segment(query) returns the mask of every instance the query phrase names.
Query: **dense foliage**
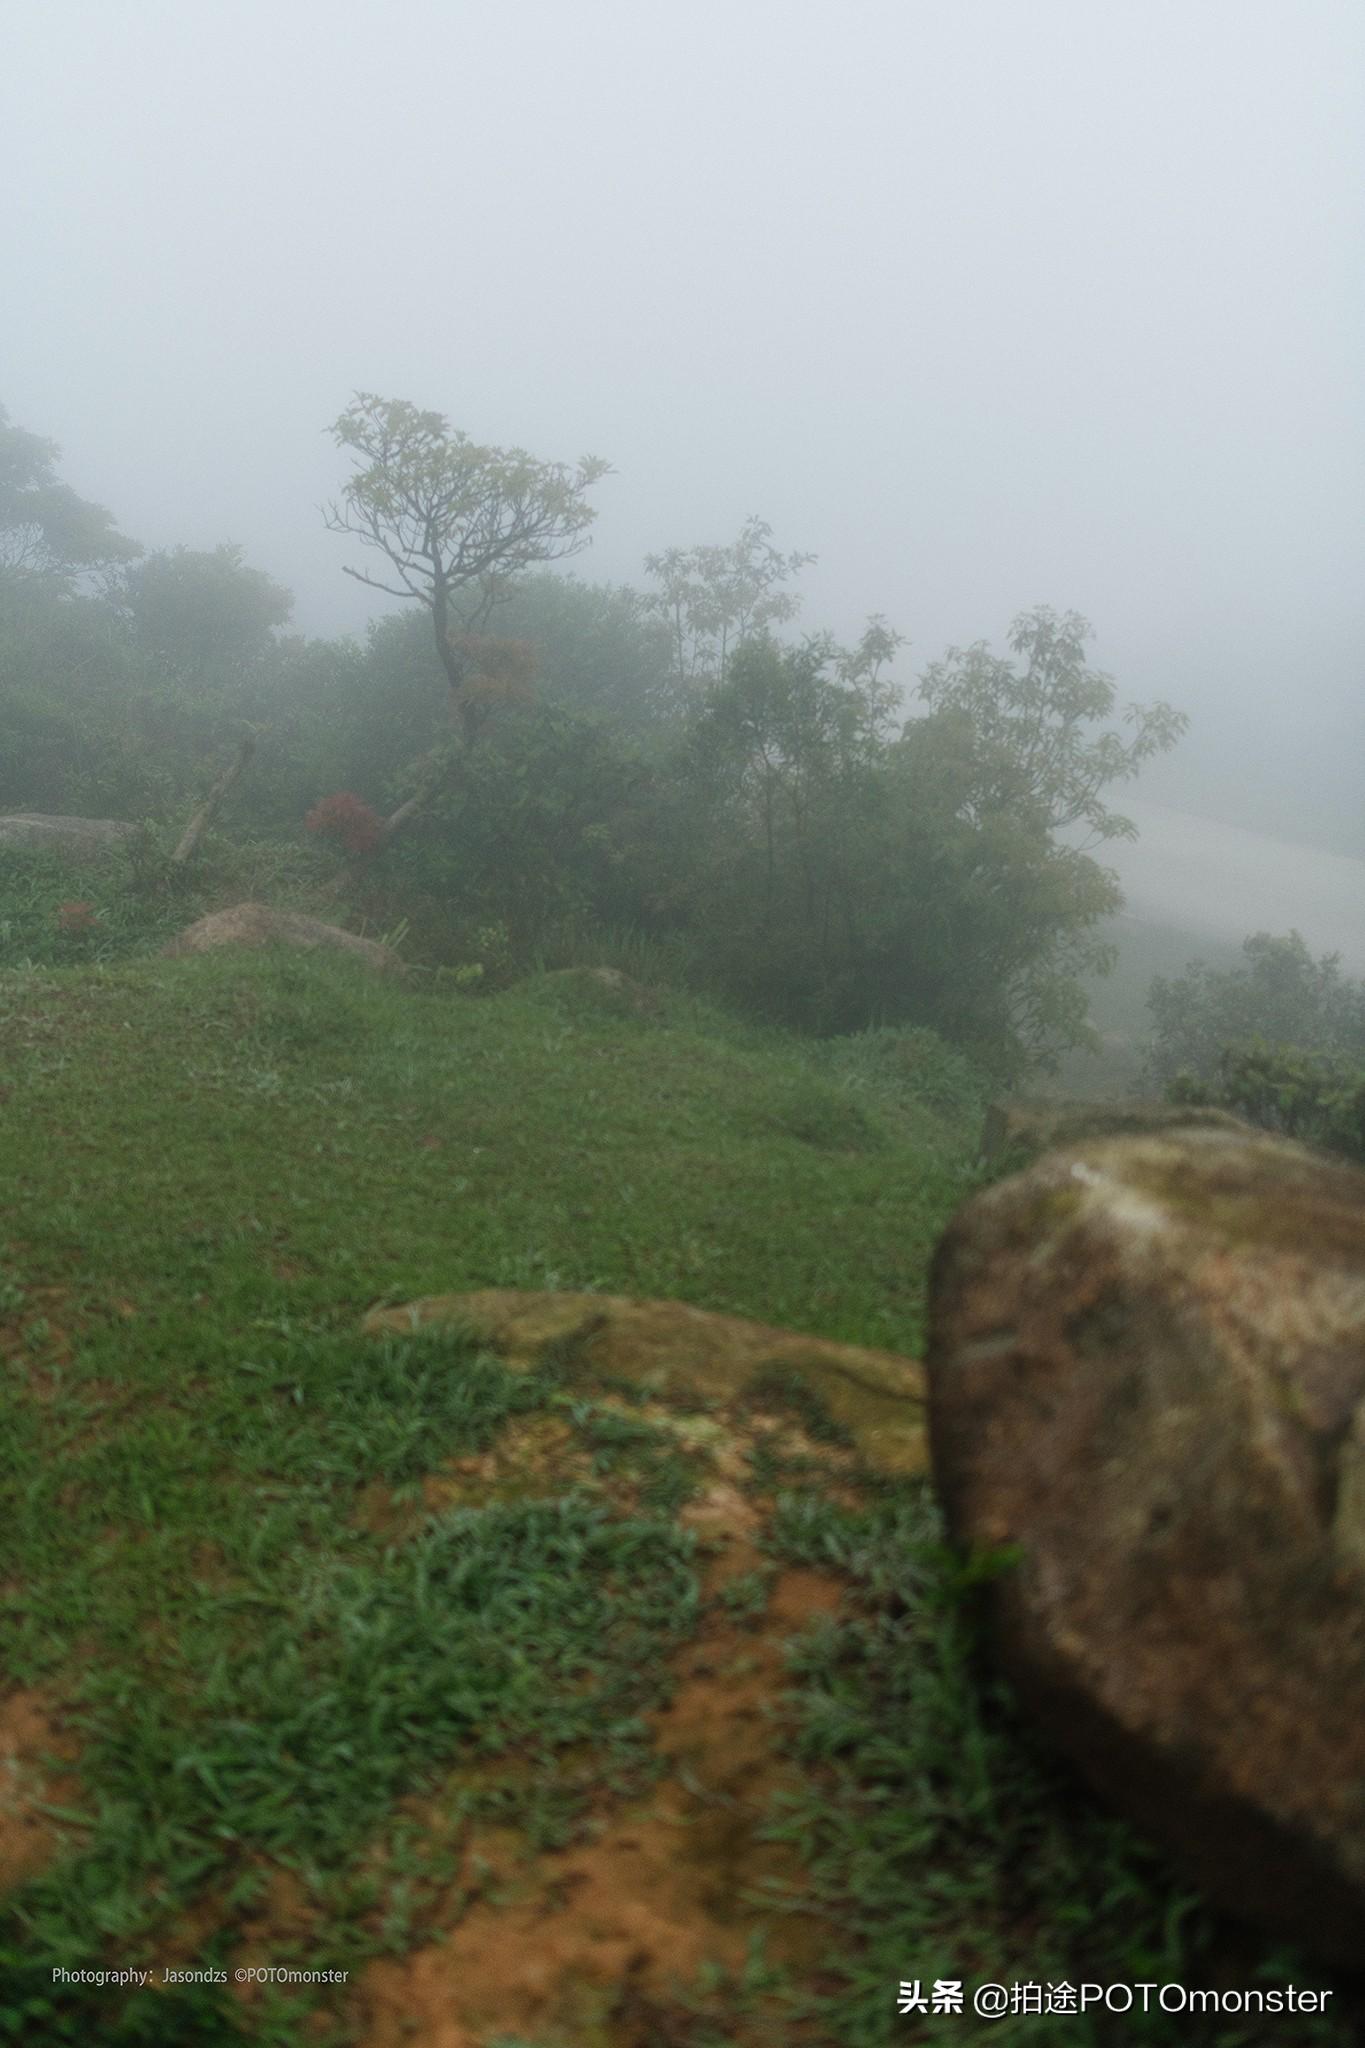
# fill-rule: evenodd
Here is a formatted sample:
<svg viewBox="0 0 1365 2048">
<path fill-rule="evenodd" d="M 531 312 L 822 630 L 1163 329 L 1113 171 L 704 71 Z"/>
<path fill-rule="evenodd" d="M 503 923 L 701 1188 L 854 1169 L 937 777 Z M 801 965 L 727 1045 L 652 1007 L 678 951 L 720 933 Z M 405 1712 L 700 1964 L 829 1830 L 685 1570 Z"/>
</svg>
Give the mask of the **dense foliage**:
<svg viewBox="0 0 1365 2048">
<path fill-rule="evenodd" d="M 930 1026 L 1004 1072 L 1088 1039 L 1082 977 L 1107 965 L 1099 926 L 1121 899 L 1094 848 L 1133 829 L 1103 798 L 1179 735 L 1185 721 L 1166 705 L 1127 711 L 1128 735 L 1109 729 L 1115 686 L 1088 665 L 1086 622 L 1042 607 L 1016 619 L 1004 657 L 980 643 L 929 665 L 911 719 L 889 672 L 902 639 L 877 617 L 853 649 L 820 634 L 782 641 L 798 607 L 792 582 L 810 556 L 778 550 L 765 523 L 753 517 L 730 545 L 669 550 L 646 561 L 647 590 L 585 585 L 543 566 L 584 545 L 600 462 L 569 468 L 474 444 L 438 415 L 364 394 L 333 429 L 356 466 L 329 521 L 379 558 L 378 573 L 351 572 L 411 602 L 356 641 L 289 637 L 290 594 L 230 546 L 144 555 L 55 481 L 51 445 L 0 423 L 0 808 L 147 820 L 151 847 L 166 844 L 249 732 L 258 746 L 218 830 L 299 895 L 330 889 L 333 912 L 407 933 L 410 958 L 433 967 L 571 957 L 596 934 L 628 930 L 671 950 L 700 988 L 768 1020 L 828 1034 L 888 1025 Z M 200 881 L 241 868 L 210 837 L 199 859 Z"/>
<path fill-rule="evenodd" d="M 5 409 L 0 405 L 0 585 L 22 580 L 68 591 L 77 588 L 83 578 L 133 560 L 142 552 L 138 544 L 117 532 L 111 513 L 79 496 L 56 475 L 56 444 L 11 423 Z"/>
<path fill-rule="evenodd" d="M 1296 930 L 1282 937 L 1259 932 L 1243 942 L 1244 965 L 1224 969 L 1194 960 L 1179 977 L 1155 977 L 1148 1000 L 1154 1027 L 1148 1050 L 1147 1074 L 1172 1100 L 1224 1107 L 1266 1129 L 1365 1160 L 1365 983 L 1343 974 L 1338 954 L 1314 957 Z"/>
<path fill-rule="evenodd" d="M 1220 969 L 1197 959 L 1179 977 L 1156 976 L 1148 998 L 1153 1024 L 1146 1066 L 1151 1081 L 1164 1086 L 1182 1074 L 1211 1083 L 1227 1048 L 1244 1046 L 1253 1040 L 1297 1047 L 1311 1054 L 1365 1058 L 1365 983 L 1343 974 L 1338 954 L 1315 958 L 1297 931 L 1279 937 L 1261 931 L 1243 943 L 1244 965 Z"/>
<path fill-rule="evenodd" d="M 1365 1162 L 1365 1059 L 1308 1051 L 1293 1045 L 1271 1045 L 1259 1039 L 1244 1045 L 1225 1047 L 1212 1080 L 1200 1080 L 1187 1074 L 1178 1075 L 1167 1090 L 1172 1100 L 1223 1107 L 1268 1130 Z"/>
</svg>

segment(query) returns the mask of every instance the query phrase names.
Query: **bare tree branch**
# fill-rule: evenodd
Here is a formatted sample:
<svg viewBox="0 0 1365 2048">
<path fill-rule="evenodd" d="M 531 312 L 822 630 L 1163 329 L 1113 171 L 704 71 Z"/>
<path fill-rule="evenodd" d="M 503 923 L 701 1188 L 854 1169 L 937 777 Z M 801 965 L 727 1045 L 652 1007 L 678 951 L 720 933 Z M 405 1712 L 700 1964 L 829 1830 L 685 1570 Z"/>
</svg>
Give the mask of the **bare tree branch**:
<svg viewBox="0 0 1365 2048">
<path fill-rule="evenodd" d="M 171 857 L 173 864 L 183 865 L 191 859 L 228 792 L 242 774 L 255 751 L 255 734 L 248 734 L 241 741 L 237 756 L 213 787 L 204 802 L 193 815 L 180 841 Z"/>
</svg>

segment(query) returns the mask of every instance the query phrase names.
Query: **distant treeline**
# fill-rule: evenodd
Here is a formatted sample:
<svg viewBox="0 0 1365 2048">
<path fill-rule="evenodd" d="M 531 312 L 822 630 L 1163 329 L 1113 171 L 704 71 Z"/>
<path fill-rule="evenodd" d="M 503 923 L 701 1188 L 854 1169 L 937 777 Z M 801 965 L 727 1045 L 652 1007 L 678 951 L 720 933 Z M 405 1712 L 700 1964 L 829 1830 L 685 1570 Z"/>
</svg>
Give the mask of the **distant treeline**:
<svg viewBox="0 0 1365 2048">
<path fill-rule="evenodd" d="M 728 546 L 679 548 L 648 559 L 641 589 L 585 584 L 547 566 L 580 545 L 599 463 L 572 470 L 470 443 L 436 414 L 362 397 L 335 428 L 356 469 L 330 522 L 378 560 L 355 576 L 409 600 L 357 642 L 290 635 L 291 595 L 232 546 L 145 554 L 58 480 L 52 445 L 0 418 L 0 808 L 150 820 L 167 844 L 250 732 L 256 753 L 216 822 L 217 841 L 277 848 L 280 874 L 322 889 L 372 923 L 403 926 L 413 959 L 497 975 L 599 931 L 629 931 L 671 952 L 683 974 L 752 1014 L 823 1034 L 897 1023 L 928 1025 L 1004 1073 L 1088 1040 L 1083 981 L 1110 957 L 1098 929 L 1122 898 L 1097 849 L 1134 829 L 1104 798 L 1184 729 L 1169 706 L 1132 707 L 1114 728 L 1115 685 L 1087 663 L 1087 622 L 1042 606 L 1015 619 L 1004 656 L 980 642 L 927 665 L 910 718 L 891 672 L 902 639 L 877 617 L 854 648 L 794 630 L 795 580 L 808 557 L 779 552 L 757 518 Z"/>
</svg>

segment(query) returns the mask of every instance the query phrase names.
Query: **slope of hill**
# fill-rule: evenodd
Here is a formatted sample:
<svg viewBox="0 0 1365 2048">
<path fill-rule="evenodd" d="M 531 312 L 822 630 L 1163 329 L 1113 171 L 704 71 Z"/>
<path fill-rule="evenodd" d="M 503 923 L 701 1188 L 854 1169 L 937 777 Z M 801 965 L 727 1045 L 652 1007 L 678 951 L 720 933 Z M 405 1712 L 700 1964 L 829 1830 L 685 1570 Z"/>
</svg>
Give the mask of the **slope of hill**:
<svg viewBox="0 0 1365 2048">
<path fill-rule="evenodd" d="M 5 1536 L 1 1572 L 0 2038 L 29 2042 L 451 2044 L 451 2048 L 867 2048 L 915 2037 L 896 2008 L 900 1979 L 1198 1979 L 1211 1925 L 1134 1840 L 1077 1794 L 973 1674 L 968 1572 L 945 1553 L 924 1479 L 871 1466 L 797 1375 L 769 1373 L 725 1403 L 673 1411 L 587 1369 L 573 1342 L 550 1343 L 519 1368 L 459 1328 L 377 1340 L 358 1325 L 376 1303 L 490 1287 L 661 1296 L 903 1354 L 917 1349 L 929 1250 L 972 1177 L 981 1092 L 967 1066 L 924 1034 L 881 1033 L 820 1047 L 752 1030 L 666 990 L 640 1013 L 583 975 L 550 976 L 486 1001 L 410 992 L 339 958 L 225 955 L 0 976 L 0 1143 L 9 1189 L 0 1254 L 0 1406 Z M 466 1930 L 459 2011 L 444 1935 Z M 1096 2015 L 1066 2022 L 1077 2047 L 1109 2039 Z M 1224 2023 L 1196 2039 L 1231 2048 L 1263 2037 Z M 529 2001 L 535 1965 L 575 1989 Z"/>
</svg>

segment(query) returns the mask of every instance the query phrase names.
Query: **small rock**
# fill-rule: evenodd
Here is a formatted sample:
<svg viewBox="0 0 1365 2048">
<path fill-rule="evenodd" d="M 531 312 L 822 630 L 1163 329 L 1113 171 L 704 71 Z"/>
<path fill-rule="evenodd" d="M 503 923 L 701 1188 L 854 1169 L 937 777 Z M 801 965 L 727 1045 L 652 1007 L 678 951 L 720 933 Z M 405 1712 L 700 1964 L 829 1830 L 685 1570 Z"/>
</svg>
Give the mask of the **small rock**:
<svg viewBox="0 0 1365 2048">
<path fill-rule="evenodd" d="M 162 949 L 167 957 L 201 953 L 227 946 L 252 947 L 279 944 L 306 951 L 328 948 L 350 953 L 380 973 L 402 975 L 406 968 L 396 953 L 381 943 L 351 934 L 336 926 L 299 913 L 277 910 L 255 903 L 245 903 L 205 916 L 184 930 Z"/>
</svg>

